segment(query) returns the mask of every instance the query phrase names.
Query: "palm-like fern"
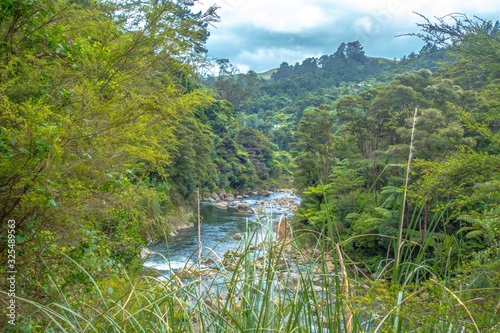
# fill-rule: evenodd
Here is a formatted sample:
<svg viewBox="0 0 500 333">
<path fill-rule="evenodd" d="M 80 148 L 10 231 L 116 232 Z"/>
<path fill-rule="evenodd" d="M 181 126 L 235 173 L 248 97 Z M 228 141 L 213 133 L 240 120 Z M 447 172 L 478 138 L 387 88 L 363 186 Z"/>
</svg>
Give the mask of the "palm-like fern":
<svg viewBox="0 0 500 333">
<path fill-rule="evenodd" d="M 474 212 L 470 214 L 465 214 L 458 217 L 459 220 L 466 222 L 470 224 L 470 226 L 463 227 L 457 232 L 467 232 L 466 238 L 470 239 L 482 237 L 492 246 L 494 242 L 500 235 L 500 207 L 496 207 L 492 209 L 484 211 L 481 213 Z"/>
</svg>

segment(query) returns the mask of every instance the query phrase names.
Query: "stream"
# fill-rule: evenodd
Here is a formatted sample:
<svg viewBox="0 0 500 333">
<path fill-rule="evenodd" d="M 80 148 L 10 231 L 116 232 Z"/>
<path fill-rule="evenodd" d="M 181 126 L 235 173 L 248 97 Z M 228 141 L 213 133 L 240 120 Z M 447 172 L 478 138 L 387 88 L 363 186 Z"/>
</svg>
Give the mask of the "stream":
<svg viewBox="0 0 500 333">
<path fill-rule="evenodd" d="M 233 207 L 222 209 L 215 206 L 215 202 L 201 202 L 200 209 L 200 215 L 202 219 L 201 229 L 202 257 L 208 255 L 211 248 L 219 257 L 223 257 L 225 252 L 236 248 L 240 241 L 233 239 L 232 235 L 245 233 L 247 225 L 253 225 L 259 219 L 255 213 L 247 211 L 240 211 Z M 153 252 L 145 262 L 143 266 L 154 268 L 165 273 L 174 272 L 187 264 L 191 265 L 195 264 L 198 258 L 198 227 L 195 223 L 193 227 L 187 229 L 179 230 L 177 234 L 148 247 Z M 300 197 L 288 192 L 280 191 L 267 196 L 254 195 L 236 201 L 233 203 L 247 204 L 257 212 L 261 211 L 260 216 L 268 216 L 270 221 L 277 222 L 282 215 L 291 218 L 293 214 L 288 204 L 282 204 L 284 199 L 296 205 L 300 204 Z M 257 237 L 263 237 L 260 228 L 257 232 Z"/>
</svg>

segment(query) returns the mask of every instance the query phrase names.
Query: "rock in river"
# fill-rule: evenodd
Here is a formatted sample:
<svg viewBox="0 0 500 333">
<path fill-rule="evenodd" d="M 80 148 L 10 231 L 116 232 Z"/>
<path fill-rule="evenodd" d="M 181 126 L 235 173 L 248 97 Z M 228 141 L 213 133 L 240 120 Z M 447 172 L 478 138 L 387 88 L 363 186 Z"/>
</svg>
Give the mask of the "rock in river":
<svg viewBox="0 0 500 333">
<path fill-rule="evenodd" d="M 242 203 L 238 203 L 240 204 L 237 204 L 236 208 L 240 211 L 246 211 L 250 210 L 250 204 Z"/>
<path fill-rule="evenodd" d="M 222 209 L 227 209 L 228 205 L 228 203 L 224 201 L 220 202 L 219 202 L 215 204 L 216 207 Z"/>
</svg>

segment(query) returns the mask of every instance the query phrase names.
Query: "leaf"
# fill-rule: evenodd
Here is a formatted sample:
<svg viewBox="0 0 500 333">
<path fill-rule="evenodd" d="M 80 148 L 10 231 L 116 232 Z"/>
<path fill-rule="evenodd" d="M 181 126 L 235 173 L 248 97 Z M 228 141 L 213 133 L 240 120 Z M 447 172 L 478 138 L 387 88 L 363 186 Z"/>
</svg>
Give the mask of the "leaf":
<svg viewBox="0 0 500 333">
<path fill-rule="evenodd" d="M 466 236 L 467 239 L 480 237 L 480 236 L 484 235 L 484 231 L 482 230 L 477 230 L 469 232 Z"/>
<path fill-rule="evenodd" d="M 104 192 L 109 192 L 109 191 L 111 187 L 110 185 L 105 185 L 107 186 L 103 186 L 99 188 L 99 191 Z"/>
<path fill-rule="evenodd" d="M 108 292 L 111 294 L 113 294 L 114 291 L 112 287 L 108 287 Z"/>
<path fill-rule="evenodd" d="M 49 200 L 50 204 L 52 204 L 55 208 L 56 204 L 56 203 L 54 199 L 52 198 Z"/>
<path fill-rule="evenodd" d="M 16 238 L 16 243 L 19 244 L 20 244 L 24 243 L 25 239 L 25 236 L 23 232 L 21 230 L 17 236 L 16 234 L 15 240 Z"/>
</svg>

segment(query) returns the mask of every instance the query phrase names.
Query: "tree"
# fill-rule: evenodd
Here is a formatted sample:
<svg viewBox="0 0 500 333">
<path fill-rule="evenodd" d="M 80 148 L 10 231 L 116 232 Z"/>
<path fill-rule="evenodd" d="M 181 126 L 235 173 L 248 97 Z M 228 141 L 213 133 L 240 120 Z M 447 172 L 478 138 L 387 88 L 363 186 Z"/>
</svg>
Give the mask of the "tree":
<svg viewBox="0 0 500 333">
<path fill-rule="evenodd" d="M 454 63 L 447 65 L 443 71 L 445 75 L 453 77 L 457 82 L 466 88 L 479 87 L 484 86 L 484 84 L 493 80 L 500 78 L 500 54 L 497 49 L 500 44 L 500 23 L 484 20 L 476 17 L 470 18 L 466 15 L 457 13 L 438 18 L 436 23 L 431 22 L 430 20 L 422 15 L 418 14 L 426 22 L 417 24 L 423 32 L 406 34 L 406 36 L 415 36 L 430 44 L 435 45 L 450 52 L 458 58 Z"/>
<path fill-rule="evenodd" d="M 334 58 L 339 59 L 345 60 L 346 58 L 346 45 L 345 43 L 341 43 L 338 48 L 336 52 L 333 54 Z"/>
<path fill-rule="evenodd" d="M 216 62 L 219 67 L 219 73 L 213 85 L 218 93 L 221 100 L 227 100 L 235 106 L 241 107 L 254 92 L 258 88 L 259 80 L 256 73 L 250 70 L 247 74 L 242 74 L 236 66 L 230 63 L 228 59 L 218 59 Z"/>
<path fill-rule="evenodd" d="M 357 41 L 353 42 L 347 43 L 345 50 L 345 57 L 347 60 L 351 60 L 359 62 L 362 62 L 365 58 L 363 48 L 360 43 L 359 41 Z"/>
<path fill-rule="evenodd" d="M 422 177 L 415 186 L 414 195 L 427 206 L 433 201 L 437 211 L 445 209 L 456 226 L 462 221 L 471 222 L 473 228 L 481 226 L 476 220 L 464 218 L 464 216 L 486 216 L 489 211 L 495 211 L 499 201 L 499 162 L 497 153 L 500 141 L 493 130 L 498 122 L 498 116 L 493 105 L 498 104 L 500 96 L 497 91 L 487 89 L 488 85 L 499 77 L 499 57 L 498 48 L 500 44 L 499 24 L 477 18 L 471 19 L 462 14 L 452 14 L 438 19 L 438 23 L 431 23 L 425 16 L 426 23 L 419 25 L 424 33 L 410 34 L 452 52 L 458 60 L 448 66 L 441 72 L 466 88 L 474 87 L 483 89 L 483 93 L 489 100 L 488 106 L 483 105 L 489 114 L 487 121 L 481 122 L 472 116 L 473 113 L 454 107 L 461 121 L 471 131 L 477 134 L 477 138 L 481 138 L 488 148 L 482 147 L 482 152 L 462 145 L 455 155 L 444 161 L 420 161 L 416 165 L 421 168 Z M 437 89 L 429 88 L 429 93 Z M 487 227 L 481 231 L 488 231 Z"/>
<path fill-rule="evenodd" d="M 224 188 L 230 187 L 234 189 L 238 189 L 254 188 L 258 180 L 255 168 L 248 153 L 230 137 L 227 133 L 216 145 L 216 155 L 215 162 L 217 165 L 217 178 L 216 183 L 219 187 Z"/>
<path fill-rule="evenodd" d="M 0 148 L 0 237 L 6 237 L 7 220 L 15 219 L 19 255 L 26 259 L 22 278 L 28 294 L 43 296 L 49 285 L 49 276 L 58 276 L 55 286 L 78 291 L 78 284 L 89 278 L 78 280 L 72 271 L 65 269 L 63 256 L 54 250 L 62 249 L 94 275 L 111 262 L 109 250 L 114 260 L 135 259 L 139 246 L 148 236 L 146 230 L 155 222 L 148 212 L 148 202 L 165 202 L 165 193 L 148 185 L 148 175 L 155 174 L 164 180 L 172 149 L 177 143 L 175 132 L 179 120 L 191 115 L 196 108 L 208 104 L 210 97 L 206 92 L 192 89 L 188 83 L 194 75 L 193 64 L 198 60 L 208 33 L 207 26 L 216 19 L 213 7 L 206 13 L 193 14 L 188 10 L 193 1 L 127 1 L 123 2 L 17 1 L 2 3 L 0 26 Z M 4 261 L 7 242 L 2 238 L 0 252 Z M 44 268 L 39 262 L 49 258 Z"/>
<path fill-rule="evenodd" d="M 245 149 L 251 159 L 260 180 L 264 180 L 268 178 L 273 162 L 272 150 L 266 137 L 258 130 L 250 128 L 243 128 L 236 134 L 235 141 Z"/>
<path fill-rule="evenodd" d="M 188 118 L 181 121 L 174 131 L 174 135 L 178 138 L 178 142 L 174 149 L 170 154 L 170 160 L 167 168 L 168 180 L 171 185 L 171 192 L 175 197 L 177 206 L 185 200 L 198 188 L 204 188 L 213 189 L 215 186 L 212 176 L 215 166 L 211 160 L 211 154 L 213 147 L 213 143 L 211 135 L 206 126 L 200 123 L 194 118 Z"/>
<path fill-rule="evenodd" d="M 313 179 L 326 185 L 329 181 L 330 168 L 335 162 L 334 150 L 336 139 L 334 132 L 336 128 L 334 119 L 330 114 L 331 107 L 327 105 L 322 105 L 311 112 L 305 113 L 303 118 L 300 122 L 299 128 L 294 134 L 299 147 L 303 150 L 304 154 L 297 161 L 301 166 L 298 174 L 303 176 L 307 174 L 311 175 L 308 180 L 299 184 L 302 187 L 310 185 L 316 185 L 310 183 Z M 309 161 L 309 166 L 301 162 L 304 158 Z"/>
</svg>

